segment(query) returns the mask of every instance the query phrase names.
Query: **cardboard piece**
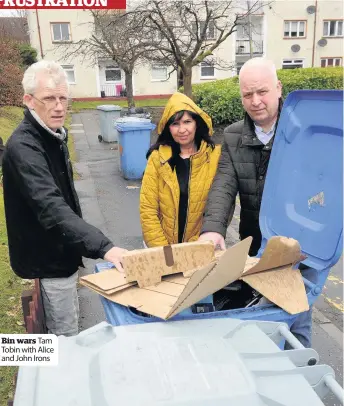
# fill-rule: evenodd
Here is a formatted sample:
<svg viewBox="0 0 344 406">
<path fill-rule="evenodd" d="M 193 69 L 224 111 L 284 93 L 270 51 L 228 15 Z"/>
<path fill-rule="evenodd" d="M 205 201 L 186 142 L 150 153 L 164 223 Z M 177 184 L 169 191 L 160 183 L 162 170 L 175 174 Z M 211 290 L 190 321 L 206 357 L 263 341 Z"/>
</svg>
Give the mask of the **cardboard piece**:
<svg viewBox="0 0 344 406">
<path fill-rule="evenodd" d="M 290 314 L 296 314 L 302 311 L 309 310 L 309 307 L 303 280 L 299 270 L 295 270 L 289 265 L 266 272 L 262 272 L 240 278 L 247 283 L 253 288 L 259 292 L 265 297 L 277 305 Z"/>
<path fill-rule="evenodd" d="M 213 243 L 208 241 L 202 242 L 197 242 L 177 244 L 168 246 L 137 250 L 131 251 L 123 255 L 123 266 L 127 282 L 138 282 L 139 287 L 141 288 L 157 284 L 161 282 L 162 276 L 171 274 L 182 273 L 186 276 L 190 276 L 190 271 L 192 272 L 205 266 L 213 260 L 215 251 Z"/>
<path fill-rule="evenodd" d="M 120 272 L 118 272 L 115 268 L 111 268 L 99 273 L 87 275 L 87 277 L 80 277 L 80 283 L 82 280 L 84 286 L 86 286 L 90 288 L 101 292 L 102 291 L 108 294 L 111 294 L 124 289 L 132 286 L 137 283 L 128 283 L 124 274 Z"/>
<path fill-rule="evenodd" d="M 130 306 L 149 314 L 164 319 L 168 319 L 213 293 L 228 285 L 238 279 L 242 279 L 262 294 L 268 299 L 289 313 L 294 314 L 305 311 L 309 309 L 305 289 L 300 271 L 293 268 L 293 264 L 298 262 L 302 257 L 298 241 L 280 237 L 274 237 L 270 239 L 261 259 L 248 257 L 248 252 L 253 238 L 249 237 L 223 252 L 203 267 L 194 272 L 190 277 L 186 278 L 180 274 L 167 276 L 158 285 L 141 288 L 135 285 L 128 287 L 121 278 L 113 279 L 109 272 L 101 283 L 97 283 L 97 274 L 84 276 L 80 279 L 80 283 L 99 293 L 108 299 L 125 306 Z M 93 276 L 91 282 L 89 276 Z M 101 286 L 106 287 L 106 291 Z"/>
</svg>

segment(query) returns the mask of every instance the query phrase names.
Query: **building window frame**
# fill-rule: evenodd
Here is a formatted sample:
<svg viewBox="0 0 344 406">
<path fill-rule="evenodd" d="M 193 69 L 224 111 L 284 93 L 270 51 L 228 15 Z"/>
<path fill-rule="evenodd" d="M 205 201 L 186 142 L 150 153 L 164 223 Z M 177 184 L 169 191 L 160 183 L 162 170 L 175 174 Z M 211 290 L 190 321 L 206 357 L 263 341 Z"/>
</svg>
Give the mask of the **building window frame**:
<svg viewBox="0 0 344 406">
<path fill-rule="evenodd" d="M 71 27 L 70 22 L 52 22 L 50 23 L 51 33 L 51 38 L 53 43 L 68 43 L 72 42 L 72 40 Z M 63 25 L 67 25 L 68 31 L 68 39 L 64 39 L 63 36 L 62 27 Z M 59 25 L 60 26 L 59 29 L 60 38 L 56 38 L 55 35 L 56 31 L 54 30 L 54 26 L 58 26 Z"/>
<path fill-rule="evenodd" d="M 122 74 L 121 70 L 118 66 L 114 65 L 106 65 L 104 70 L 105 82 L 108 83 L 121 83 L 122 81 Z M 121 78 L 113 80 L 108 80 L 107 77 L 107 71 L 118 71 Z"/>
<path fill-rule="evenodd" d="M 73 65 L 61 65 L 62 69 L 63 68 L 67 75 L 67 78 L 68 84 L 76 84 L 75 66 Z M 74 80 L 71 80 L 71 79 L 69 75 L 71 73 Z"/>
<path fill-rule="evenodd" d="M 341 57 L 321 57 L 320 60 L 320 66 L 323 67 L 339 67 L 343 66 L 343 58 Z M 329 65 L 329 61 L 332 60 L 332 64 Z M 338 64 L 335 63 L 338 61 Z M 324 61 L 324 65 L 323 63 Z"/>
<path fill-rule="evenodd" d="M 168 80 L 168 76 L 167 67 L 166 65 L 157 63 L 153 63 L 152 65 L 151 63 L 151 81 L 154 82 L 162 82 Z M 154 77 L 154 70 L 164 70 L 164 74 L 163 77 Z"/>
<path fill-rule="evenodd" d="M 343 37 L 344 27 L 344 23 L 343 19 L 324 19 L 323 22 L 323 37 L 330 38 L 341 38 Z M 333 27 L 333 33 L 331 36 L 331 30 Z"/>
<path fill-rule="evenodd" d="M 306 38 L 307 30 L 307 20 L 284 20 L 283 33 L 283 38 L 286 39 L 296 39 L 296 38 L 300 39 L 304 39 Z M 301 33 L 302 31 L 300 27 L 302 23 L 304 27 L 303 31 L 303 35 L 300 35 L 300 31 Z M 296 22 L 296 31 L 292 31 L 292 27 Z M 287 32 L 286 28 L 286 24 L 288 24 L 288 30 Z M 292 32 L 296 32 L 295 36 L 292 35 Z M 288 36 L 286 34 L 288 32 Z"/>
<path fill-rule="evenodd" d="M 214 20 L 210 20 L 208 23 L 208 26 L 205 35 L 205 40 L 211 41 L 216 40 L 217 36 L 216 35 L 216 29 L 215 22 Z M 200 36 L 204 28 L 205 21 L 199 21 L 198 31 L 198 35 Z M 192 23 L 192 31 L 196 34 L 196 22 Z"/>
<path fill-rule="evenodd" d="M 302 58 L 283 58 L 282 63 L 282 69 L 289 69 L 304 68 L 304 64 L 305 60 Z"/>
<path fill-rule="evenodd" d="M 215 70 L 215 66 L 211 62 L 203 61 L 200 64 L 200 79 L 204 80 L 205 79 L 213 79 L 216 77 Z M 204 68 L 212 68 L 213 70 L 213 74 L 211 75 L 206 74 L 202 74 L 204 70 Z"/>
</svg>

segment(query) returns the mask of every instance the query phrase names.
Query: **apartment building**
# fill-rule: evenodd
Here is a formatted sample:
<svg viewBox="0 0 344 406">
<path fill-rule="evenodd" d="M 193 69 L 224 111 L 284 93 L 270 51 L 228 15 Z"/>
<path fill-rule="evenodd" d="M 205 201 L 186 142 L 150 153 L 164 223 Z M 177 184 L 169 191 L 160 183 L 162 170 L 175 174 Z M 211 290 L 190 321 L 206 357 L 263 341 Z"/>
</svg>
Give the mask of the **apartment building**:
<svg viewBox="0 0 344 406">
<path fill-rule="evenodd" d="M 236 31 L 214 51 L 214 56 L 233 68 L 219 69 L 206 61 L 193 68 L 193 83 L 199 83 L 226 78 L 236 75 L 245 61 L 254 56 L 265 56 L 274 61 L 277 68 L 290 69 L 294 68 L 342 66 L 343 60 L 343 4 L 341 0 L 312 0 L 308 1 L 290 0 L 277 0 L 254 10 L 256 11 L 248 18 L 242 19 Z M 70 85 L 72 98 L 88 98 L 110 96 L 119 96 L 125 87 L 125 74 L 112 60 L 99 60 L 94 66 L 82 56 L 67 57 L 60 44 L 77 41 L 89 35 L 93 30 L 93 18 L 87 10 L 31 10 L 27 12 L 31 45 L 37 49 L 39 58 L 51 59 L 60 62 L 66 71 Z M 170 67 L 146 63 L 135 68 L 133 77 L 134 95 L 169 95 L 176 91 L 178 82 L 176 71 L 169 75 Z M 210 41 L 216 38 L 216 28 L 210 26 L 207 35 Z"/>
</svg>

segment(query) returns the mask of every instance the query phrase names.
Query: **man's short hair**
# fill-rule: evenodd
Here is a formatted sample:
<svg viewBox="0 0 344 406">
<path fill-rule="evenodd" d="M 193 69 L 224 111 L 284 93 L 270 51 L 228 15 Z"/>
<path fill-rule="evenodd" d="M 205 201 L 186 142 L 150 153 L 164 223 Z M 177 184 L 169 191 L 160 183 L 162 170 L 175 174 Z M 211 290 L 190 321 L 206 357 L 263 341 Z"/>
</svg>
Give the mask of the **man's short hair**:
<svg viewBox="0 0 344 406">
<path fill-rule="evenodd" d="M 35 63 L 28 67 L 24 73 L 22 84 L 25 94 L 34 94 L 37 88 L 38 81 L 37 78 L 41 76 L 47 77 L 49 81 L 49 86 L 54 87 L 59 84 L 64 83 L 68 86 L 67 74 L 60 64 L 53 61 L 42 60 Z"/>
</svg>

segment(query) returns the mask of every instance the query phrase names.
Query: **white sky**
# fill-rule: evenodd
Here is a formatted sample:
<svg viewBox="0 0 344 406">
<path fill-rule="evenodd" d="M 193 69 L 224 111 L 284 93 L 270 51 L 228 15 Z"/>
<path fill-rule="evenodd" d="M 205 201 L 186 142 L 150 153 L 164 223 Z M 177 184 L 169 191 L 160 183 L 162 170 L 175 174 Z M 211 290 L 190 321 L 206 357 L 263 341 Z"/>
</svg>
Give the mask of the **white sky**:
<svg viewBox="0 0 344 406">
<path fill-rule="evenodd" d="M 0 10 L 0 17 L 12 16 L 13 15 L 13 11 L 16 11 L 14 10 Z"/>
</svg>

